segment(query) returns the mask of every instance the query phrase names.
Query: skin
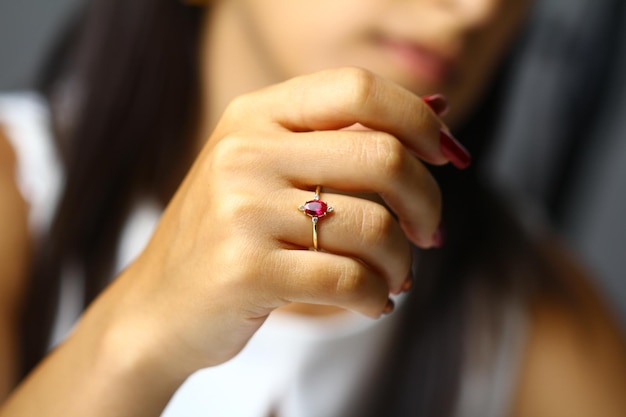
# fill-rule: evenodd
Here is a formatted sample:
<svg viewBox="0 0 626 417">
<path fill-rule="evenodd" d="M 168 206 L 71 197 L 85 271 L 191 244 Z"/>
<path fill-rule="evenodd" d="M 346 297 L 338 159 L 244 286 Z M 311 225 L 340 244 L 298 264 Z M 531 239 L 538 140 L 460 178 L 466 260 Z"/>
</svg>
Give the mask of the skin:
<svg viewBox="0 0 626 417">
<path fill-rule="evenodd" d="M 507 2 L 500 0 L 460 0 L 452 2 L 437 0 L 403 1 L 364 0 L 318 1 L 313 8 L 308 3 L 279 0 L 237 0 L 233 1 L 213 1 L 215 9 L 207 18 L 204 47 L 206 83 L 204 92 L 207 113 L 213 115 L 200 138 L 205 139 L 224 108 L 234 97 L 292 77 L 329 68 L 352 66 L 365 68 L 393 81 L 419 95 L 444 93 L 453 105 L 444 120 L 453 127 L 464 119 L 490 80 L 497 65 L 525 17 L 530 0 Z M 403 52 L 400 45 L 389 45 L 392 41 L 418 47 L 429 52 L 418 57 Z"/>
<path fill-rule="evenodd" d="M 440 190 L 423 165 L 448 163 L 439 146 L 439 133 L 444 124 L 417 95 L 444 91 L 454 105 L 446 121 L 453 125 L 464 119 L 485 86 L 524 13 L 525 3 L 490 0 L 427 1 L 371 0 L 322 0 L 313 4 L 288 0 L 221 0 L 207 17 L 203 37 L 203 122 L 198 128 L 199 155 L 165 212 L 147 248 L 88 309 L 67 341 L 62 344 L 16 389 L 0 411 L 0 416 L 157 416 L 178 387 L 195 369 L 220 364 L 236 355 L 272 311 L 296 305 L 311 313 L 321 308 L 350 309 L 374 318 L 383 313 L 389 293 L 400 292 L 410 265 L 409 242 L 430 248 L 440 217 Z M 591 405 L 605 406 L 603 416 L 617 416 L 623 401 L 613 393 L 626 386 L 624 376 L 623 344 L 606 313 L 594 304 L 586 307 L 592 328 L 597 329 L 582 347 L 574 335 L 583 329 L 576 318 L 550 300 L 533 309 L 534 323 L 514 413 L 519 416 L 565 416 L 569 410 L 533 390 L 548 371 L 566 394 L 575 394 Z M 339 192 L 322 195 L 337 211 L 323 220 L 320 239 L 325 252 L 309 252 L 311 224 L 296 208 L 310 198 L 317 183 Z M 558 370 L 564 367 L 585 373 L 582 389 L 574 391 Z M 581 361 L 588 346 L 608 358 L 604 367 L 590 367 Z M 414 42 L 452 57 L 455 66 L 442 65 L 440 59 L 409 48 Z M 604 397 L 585 396 L 585 384 L 608 388 Z M 572 335 L 571 339 L 548 337 L 559 328 Z M 558 269 L 571 261 L 554 256 Z M 563 355 L 561 342 L 577 354 Z M 381 202 L 397 214 L 397 221 Z"/>
<path fill-rule="evenodd" d="M 28 256 L 30 252 L 27 219 L 27 206 L 17 187 L 14 174 L 16 162 L 15 155 L 3 133 L 0 124 L 0 228 L 3 232 L 3 236 L 0 240 L 0 311 L 0 371 L 0 402 L 9 391 L 15 380 L 17 371 L 15 366 L 18 355 L 16 331 L 15 325 L 20 301 L 28 262 Z"/>
<path fill-rule="evenodd" d="M 521 417 L 568 416 L 579 417 L 594 415 L 621 417 L 626 409 L 626 399 L 623 394 L 626 390 L 626 343 L 618 323 L 613 318 L 603 301 L 590 283 L 587 271 L 580 267 L 557 239 L 550 238 L 542 242 L 542 248 L 552 261 L 555 269 L 579 303 L 575 312 L 561 302 L 546 297 L 536 300 L 531 309 L 531 326 L 525 356 L 522 364 L 512 416 Z"/>
</svg>

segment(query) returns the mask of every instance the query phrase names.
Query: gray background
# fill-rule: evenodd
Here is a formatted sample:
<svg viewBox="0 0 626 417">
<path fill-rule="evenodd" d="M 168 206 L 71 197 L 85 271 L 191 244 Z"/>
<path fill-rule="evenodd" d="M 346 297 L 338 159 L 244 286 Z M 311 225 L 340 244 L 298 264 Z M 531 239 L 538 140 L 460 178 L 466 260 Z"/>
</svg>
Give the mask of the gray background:
<svg viewBox="0 0 626 417">
<path fill-rule="evenodd" d="M 68 17 L 69 11 L 84 0 L 0 0 L 0 90 L 15 89 L 23 89 L 31 86 L 37 70 L 51 44 L 58 29 Z"/>
<path fill-rule="evenodd" d="M 551 138 L 572 120 L 560 120 L 569 82 L 594 82 L 577 73 L 593 62 L 594 45 L 587 45 L 587 41 L 603 31 L 611 14 L 602 12 L 624 0 L 541 0 L 534 13 L 531 33 L 521 56 L 513 82 L 513 91 L 492 163 L 487 173 L 509 191 L 534 201 L 541 211 L 558 158 L 563 146 Z M 610 70 L 602 76 L 609 76 L 612 87 L 605 92 L 601 105 L 606 108 L 587 138 L 590 142 L 569 181 L 569 192 L 564 195 L 565 207 L 554 224 L 568 240 L 571 249 L 593 272 L 602 291 L 620 317 L 626 330 L 626 230 L 626 89 L 622 74 L 626 74 L 626 54 L 623 47 L 624 36 L 608 46 L 619 56 Z M 26 89 L 32 86 L 35 75 L 59 27 L 66 21 L 69 11 L 85 0 L 4 0 L 0 5 L 0 90 Z M 571 55 L 560 56 L 561 51 L 582 51 L 585 62 L 572 62 Z M 626 14 L 621 17 L 622 26 L 626 26 Z"/>
</svg>

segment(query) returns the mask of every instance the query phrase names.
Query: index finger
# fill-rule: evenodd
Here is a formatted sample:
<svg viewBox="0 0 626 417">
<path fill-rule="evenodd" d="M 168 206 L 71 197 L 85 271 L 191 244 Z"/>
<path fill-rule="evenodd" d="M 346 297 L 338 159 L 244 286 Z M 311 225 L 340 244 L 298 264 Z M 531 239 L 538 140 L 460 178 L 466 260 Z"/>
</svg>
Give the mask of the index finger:
<svg viewBox="0 0 626 417">
<path fill-rule="evenodd" d="M 265 102 L 259 110 L 281 126 L 292 131 L 336 130 L 358 123 L 372 129 L 386 132 L 395 136 L 408 148 L 424 161 L 438 165 L 451 161 L 459 168 L 466 168 L 471 159 L 468 152 L 450 135 L 448 130 L 428 105 L 418 96 L 391 81 L 359 68 L 340 68 L 299 77 L 262 91 L 261 101 Z"/>
</svg>

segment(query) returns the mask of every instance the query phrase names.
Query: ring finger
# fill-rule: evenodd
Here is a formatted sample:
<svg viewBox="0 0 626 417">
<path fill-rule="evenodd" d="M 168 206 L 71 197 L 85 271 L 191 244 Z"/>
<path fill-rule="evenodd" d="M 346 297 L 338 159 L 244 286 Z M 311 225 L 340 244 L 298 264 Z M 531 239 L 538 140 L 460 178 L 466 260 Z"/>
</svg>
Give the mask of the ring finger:
<svg viewBox="0 0 626 417">
<path fill-rule="evenodd" d="M 275 238 L 289 247 L 310 248 L 314 246 L 314 229 L 317 228 L 318 248 L 323 251 L 359 259 L 383 277 L 392 292 L 399 292 L 410 268 L 411 259 L 409 243 L 400 226 L 389 210 L 379 203 L 354 196 L 325 193 L 318 197 L 334 210 L 319 219 L 315 227 L 312 218 L 298 211 L 298 207 L 309 201 L 314 200 L 314 193 L 299 190 L 295 193 L 290 189 L 289 197 L 285 197 L 282 201 L 293 201 L 293 215 L 289 217 L 288 223 L 279 228 Z"/>
</svg>

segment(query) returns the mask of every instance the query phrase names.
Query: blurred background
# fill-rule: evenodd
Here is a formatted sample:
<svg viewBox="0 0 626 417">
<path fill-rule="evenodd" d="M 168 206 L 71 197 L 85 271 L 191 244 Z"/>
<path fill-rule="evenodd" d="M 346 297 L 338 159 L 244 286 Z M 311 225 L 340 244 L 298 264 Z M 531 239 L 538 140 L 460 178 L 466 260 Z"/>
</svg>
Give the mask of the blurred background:
<svg viewBox="0 0 626 417">
<path fill-rule="evenodd" d="M 16 90 L 32 88 L 38 69 L 46 59 L 47 53 L 55 42 L 57 33 L 67 21 L 70 15 L 85 0 L 26 0 L 14 1 L 2 0 L 0 4 L 0 90 Z"/>
<path fill-rule="evenodd" d="M 538 0 L 526 35 L 519 46 L 510 80 L 510 93 L 505 103 L 504 121 L 499 130 L 498 141 L 485 168 L 484 175 L 503 188 L 530 215 L 542 217 L 553 225 L 566 240 L 573 253 L 583 261 L 596 277 L 597 285 L 621 320 L 622 328 L 626 329 L 626 82 L 626 0 Z M 23 0 L 0 2 L 0 91 L 33 89 L 38 71 L 59 31 L 83 0 Z"/>
</svg>

